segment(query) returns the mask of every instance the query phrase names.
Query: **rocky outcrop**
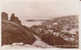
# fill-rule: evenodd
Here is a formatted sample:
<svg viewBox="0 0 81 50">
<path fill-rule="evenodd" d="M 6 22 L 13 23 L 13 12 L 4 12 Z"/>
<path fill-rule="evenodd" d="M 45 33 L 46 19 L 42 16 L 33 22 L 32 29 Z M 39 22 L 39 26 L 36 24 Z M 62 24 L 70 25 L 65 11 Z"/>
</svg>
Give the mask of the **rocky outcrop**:
<svg viewBox="0 0 81 50">
<path fill-rule="evenodd" d="M 8 20 L 8 18 L 7 14 L 3 12 L 2 15 L 2 45 L 5 45 L 15 43 L 21 43 L 28 44 L 32 44 L 36 39 L 33 35 L 33 31 L 29 30 L 31 29 L 21 24 L 21 21 L 17 18 L 19 17 L 16 17 L 13 13 L 10 20 Z"/>
<path fill-rule="evenodd" d="M 6 12 L 2 12 L 1 15 L 2 19 L 8 20 L 8 14 Z"/>
<path fill-rule="evenodd" d="M 21 24 L 21 22 L 18 17 L 16 17 L 14 13 L 11 15 L 11 17 L 10 21 L 14 22 L 18 24 Z"/>
</svg>

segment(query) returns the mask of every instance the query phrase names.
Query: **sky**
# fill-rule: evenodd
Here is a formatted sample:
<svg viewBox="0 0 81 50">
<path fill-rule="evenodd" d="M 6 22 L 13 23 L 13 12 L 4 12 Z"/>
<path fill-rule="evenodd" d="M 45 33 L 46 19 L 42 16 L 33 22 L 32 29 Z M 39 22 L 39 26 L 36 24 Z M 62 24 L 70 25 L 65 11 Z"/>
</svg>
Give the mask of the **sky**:
<svg viewBox="0 0 81 50">
<path fill-rule="evenodd" d="M 11 12 L 12 13 L 15 13 L 17 17 L 18 16 L 20 19 L 25 20 L 30 18 L 35 19 L 44 18 L 48 18 L 60 16 L 68 15 L 77 14 L 78 16 L 79 12 L 79 0 L 1 0 L 1 13 L 3 11 L 8 13 L 10 17 Z"/>
</svg>

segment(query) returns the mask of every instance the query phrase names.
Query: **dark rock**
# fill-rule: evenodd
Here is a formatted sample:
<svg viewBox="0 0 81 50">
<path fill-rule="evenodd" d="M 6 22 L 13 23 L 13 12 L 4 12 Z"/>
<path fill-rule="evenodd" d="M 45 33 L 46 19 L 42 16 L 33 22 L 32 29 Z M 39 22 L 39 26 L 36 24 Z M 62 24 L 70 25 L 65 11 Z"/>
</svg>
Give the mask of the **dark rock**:
<svg viewBox="0 0 81 50">
<path fill-rule="evenodd" d="M 42 40 L 46 42 L 47 44 L 52 45 L 63 45 L 65 41 L 64 42 L 63 38 L 54 36 L 51 34 L 46 34 L 48 35 L 44 35 L 42 38 Z M 60 40 L 60 44 L 59 42 Z"/>
<path fill-rule="evenodd" d="M 14 22 L 16 22 L 8 21 L 8 20 L 2 20 L 2 45 L 6 45 L 6 44 L 19 43 L 20 42 L 24 43 L 24 44 L 32 44 L 36 40 L 35 37 L 33 36 L 33 32 L 31 30 L 29 31 L 29 28 L 26 27 L 24 28 L 22 25 L 20 25 Z M 25 29 L 26 28 L 26 29 Z"/>
<path fill-rule="evenodd" d="M 18 17 L 16 17 L 14 13 L 11 15 L 11 17 L 10 21 L 12 21 L 18 24 L 21 24 L 21 22 Z"/>
</svg>

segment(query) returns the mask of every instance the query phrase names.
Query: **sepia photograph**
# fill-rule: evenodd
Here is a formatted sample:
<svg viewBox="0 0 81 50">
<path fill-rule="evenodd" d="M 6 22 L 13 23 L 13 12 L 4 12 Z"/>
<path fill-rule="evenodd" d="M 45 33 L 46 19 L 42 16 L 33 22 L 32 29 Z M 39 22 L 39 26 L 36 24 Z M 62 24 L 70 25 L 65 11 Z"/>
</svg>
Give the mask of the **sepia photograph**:
<svg viewBox="0 0 81 50">
<path fill-rule="evenodd" d="M 78 50 L 79 46 L 79 22 L 80 12 L 79 1 L 81 4 L 80 0 L 2 0 L 1 7 L 1 12 L 0 10 L 1 16 L 1 47 L 4 48 L 43 48 L 41 49 L 46 48 L 73 48 L 71 49 L 77 48 Z"/>
</svg>

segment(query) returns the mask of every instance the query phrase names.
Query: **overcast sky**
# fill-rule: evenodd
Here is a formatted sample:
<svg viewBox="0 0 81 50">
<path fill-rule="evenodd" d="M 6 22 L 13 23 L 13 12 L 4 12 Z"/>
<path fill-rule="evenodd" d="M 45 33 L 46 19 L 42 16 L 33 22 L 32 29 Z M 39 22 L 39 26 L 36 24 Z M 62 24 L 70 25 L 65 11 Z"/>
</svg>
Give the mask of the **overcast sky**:
<svg viewBox="0 0 81 50">
<path fill-rule="evenodd" d="M 1 4 L 2 2 L 2 8 L 1 6 L 2 10 L 0 11 L 4 11 L 10 13 L 8 14 L 15 13 L 16 15 L 17 16 L 18 16 L 22 19 L 24 20 L 28 18 L 46 18 L 60 16 L 74 14 L 78 14 L 79 12 L 79 0 L 2 0 Z"/>
</svg>

